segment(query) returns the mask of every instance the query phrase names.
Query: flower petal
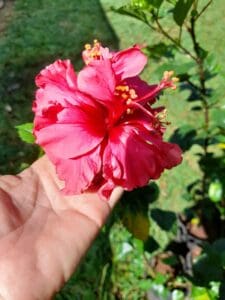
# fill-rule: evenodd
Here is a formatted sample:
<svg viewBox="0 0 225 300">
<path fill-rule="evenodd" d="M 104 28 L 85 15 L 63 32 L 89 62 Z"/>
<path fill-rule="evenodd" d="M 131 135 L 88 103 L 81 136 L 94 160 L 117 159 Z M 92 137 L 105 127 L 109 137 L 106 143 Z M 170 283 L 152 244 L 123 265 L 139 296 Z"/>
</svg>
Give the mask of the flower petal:
<svg viewBox="0 0 225 300">
<path fill-rule="evenodd" d="M 100 144 L 104 137 L 105 133 L 104 120 L 103 116 L 100 111 L 94 110 L 93 108 L 86 106 L 84 111 L 77 107 L 64 109 L 58 113 L 57 117 L 58 119 L 56 123 L 35 131 L 36 142 L 43 147 L 45 151 L 54 153 L 55 156 L 61 158 L 72 158 L 77 157 L 86 153 L 90 151 L 98 145 Z M 98 122 L 95 121 L 97 117 Z"/>
<path fill-rule="evenodd" d="M 147 102 L 151 104 L 152 104 L 155 102 L 156 96 L 158 96 L 159 91 L 158 90 L 158 85 L 154 84 L 152 85 L 146 84 L 148 83 L 140 79 L 140 77 L 136 76 L 135 77 L 129 78 L 126 79 L 126 84 L 131 88 L 135 90 L 138 97 L 138 98 L 135 100 L 139 102 L 139 99 L 145 99 L 145 101 L 143 101 L 143 104 Z"/>
<path fill-rule="evenodd" d="M 39 87 L 43 87 L 47 84 L 51 83 L 59 86 L 69 88 L 73 90 L 75 90 L 77 86 L 76 82 L 77 78 L 70 60 L 66 60 L 62 61 L 63 60 L 57 60 L 52 64 L 48 66 L 44 69 L 36 76 L 35 81 L 37 86 Z"/>
<path fill-rule="evenodd" d="M 77 105 L 84 105 L 84 103 L 90 106 L 92 106 L 96 107 L 96 105 L 94 101 L 89 96 L 82 93 L 78 91 L 72 91 L 67 88 L 63 88 L 59 86 L 51 84 L 47 84 L 44 88 L 39 88 L 36 93 L 36 98 L 33 106 L 33 110 L 35 113 L 35 115 L 43 116 L 48 109 L 54 106 L 59 106 L 59 105 L 63 108 L 69 107 Z"/>
<path fill-rule="evenodd" d="M 56 166 L 56 171 L 59 177 L 59 179 L 65 181 L 65 186 L 63 191 L 66 195 L 70 195 L 79 194 L 88 189 L 91 185 L 94 178 L 99 172 L 101 168 L 101 160 L 100 153 L 101 147 L 99 146 L 90 152 L 78 158 L 72 159 L 60 159 L 53 156 L 49 153 L 49 157 L 53 162 Z"/>
<path fill-rule="evenodd" d="M 110 60 L 100 60 L 98 61 L 94 61 L 89 65 L 84 68 L 78 75 L 78 86 L 79 90 L 93 97 L 93 98 L 101 100 L 106 105 L 107 101 L 111 102 L 114 94 L 115 86 L 116 82 L 115 81 L 115 76 L 111 64 Z"/>
<path fill-rule="evenodd" d="M 116 53 L 115 54 L 112 59 L 112 65 L 115 72 L 120 78 L 121 80 L 138 75 L 143 69 L 147 62 L 147 57 L 143 54 L 138 46 L 134 46 L 134 47 L 123 50 Z"/>
<path fill-rule="evenodd" d="M 100 197 L 101 198 L 105 200 L 109 200 L 110 197 L 113 191 L 116 186 L 113 182 L 114 181 L 108 180 L 106 181 L 104 181 L 102 185 L 98 191 L 98 193 Z"/>
<path fill-rule="evenodd" d="M 127 190 L 129 190 L 146 185 L 150 179 L 157 179 L 165 168 L 170 168 L 180 163 L 181 161 L 181 152 L 178 146 L 163 142 L 160 135 L 149 132 L 143 128 L 142 129 L 138 126 L 121 125 L 111 131 L 108 144 L 105 150 L 103 160 L 103 177 L 107 180 L 112 180 L 115 184 L 123 187 Z"/>
</svg>

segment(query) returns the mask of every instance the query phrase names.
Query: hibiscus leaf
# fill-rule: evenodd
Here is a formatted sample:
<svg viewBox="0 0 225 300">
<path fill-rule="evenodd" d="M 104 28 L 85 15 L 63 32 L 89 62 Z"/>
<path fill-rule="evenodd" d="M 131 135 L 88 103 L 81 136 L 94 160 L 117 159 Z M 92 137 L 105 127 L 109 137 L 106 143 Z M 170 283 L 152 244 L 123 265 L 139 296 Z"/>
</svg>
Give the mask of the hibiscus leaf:
<svg viewBox="0 0 225 300">
<path fill-rule="evenodd" d="M 146 241 L 145 240 L 144 246 L 144 250 L 150 253 L 152 253 L 157 250 L 158 250 L 160 246 L 158 242 L 151 236 L 150 235 Z"/>
<path fill-rule="evenodd" d="M 164 0 L 148 0 L 148 3 L 154 7 L 158 9 L 159 9 L 162 4 Z"/>
<path fill-rule="evenodd" d="M 190 77 L 190 74 L 193 69 L 194 67 L 195 69 L 195 63 L 193 62 L 188 62 L 177 64 L 176 62 L 172 62 L 171 60 L 171 62 L 163 64 L 159 67 L 157 68 L 156 73 L 160 77 L 161 77 L 164 71 L 167 70 L 173 70 L 175 74 L 176 77 L 179 77 L 180 81 L 184 81 Z M 174 48 L 173 51 L 174 53 Z"/>
<path fill-rule="evenodd" d="M 195 284 L 204 286 L 208 286 L 211 281 L 217 281 L 224 282 L 225 278 L 223 270 L 223 267 L 225 263 L 225 240 L 223 237 L 222 239 L 216 240 L 212 245 L 208 244 L 205 244 L 204 248 L 202 253 L 196 261 L 193 266 L 193 275 L 194 273 L 193 281 Z M 210 270 L 210 272 L 207 271 Z"/>
<path fill-rule="evenodd" d="M 182 26 L 186 17 L 187 17 L 189 11 L 194 1 L 195 0 L 179 0 L 176 4 L 173 13 L 173 17 L 178 26 Z"/>
<path fill-rule="evenodd" d="M 197 132 L 195 128 L 190 125 L 186 124 L 175 130 L 171 137 L 170 138 L 170 142 L 179 144 L 183 151 L 185 151 L 189 150 L 192 146 L 194 144 L 199 144 L 200 141 L 197 138 Z"/>
<path fill-rule="evenodd" d="M 149 46 L 146 47 L 146 51 L 149 57 L 153 59 L 158 61 L 162 59 L 163 56 L 169 58 L 174 58 L 174 53 L 176 49 L 176 47 L 172 45 L 168 45 L 162 42 L 159 42 L 159 43 Z"/>
<path fill-rule="evenodd" d="M 156 208 L 155 208 L 151 210 L 151 216 L 153 220 L 157 223 L 160 228 L 166 231 L 170 231 L 173 227 L 173 226 L 177 220 L 176 215 L 174 212 L 163 210 Z"/>
<path fill-rule="evenodd" d="M 149 205 L 157 200 L 159 193 L 159 189 L 156 183 L 152 182 L 147 186 L 133 190 L 132 192 L 125 192 L 122 197 L 119 207 L 120 211 L 120 215 L 122 222 L 129 232 L 135 237 L 140 240 L 147 241 L 149 234 L 150 223 L 148 213 Z"/>
<path fill-rule="evenodd" d="M 127 211 L 124 215 L 122 221 L 124 225 L 131 234 L 136 238 L 140 240 L 145 241 L 148 239 L 150 223 L 149 220 L 148 215 L 140 212 L 135 212 Z"/>
<path fill-rule="evenodd" d="M 16 128 L 18 132 L 18 134 L 22 141 L 26 142 L 27 143 L 33 144 L 35 140 L 35 139 L 32 132 L 33 130 L 33 123 L 26 123 L 16 126 Z"/>
<path fill-rule="evenodd" d="M 147 20 L 145 12 L 141 9 L 134 7 L 131 5 L 125 5 L 127 6 L 118 7 L 120 8 L 111 7 L 112 11 L 113 11 L 122 15 L 126 15 L 132 17 L 133 17 L 144 22 L 145 24 Z"/>
</svg>

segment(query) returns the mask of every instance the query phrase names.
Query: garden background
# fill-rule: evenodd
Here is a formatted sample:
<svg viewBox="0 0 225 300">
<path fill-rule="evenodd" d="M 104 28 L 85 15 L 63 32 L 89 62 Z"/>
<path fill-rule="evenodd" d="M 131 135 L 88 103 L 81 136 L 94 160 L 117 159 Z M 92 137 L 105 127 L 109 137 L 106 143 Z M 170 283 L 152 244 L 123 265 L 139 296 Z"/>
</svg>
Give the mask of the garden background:
<svg viewBox="0 0 225 300">
<path fill-rule="evenodd" d="M 164 93 L 160 98 L 159 105 L 165 105 L 167 109 L 167 120 L 171 123 L 166 134 L 166 139 L 178 143 L 184 151 L 183 163 L 171 171 L 165 172 L 161 178 L 147 187 L 130 193 L 126 193 L 92 247 L 76 273 L 60 292 L 56 295 L 55 299 L 127 299 L 176 300 L 191 299 L 198 300 L 225 299 L 225 229 L 224 220 L 225 214 L 224 181 L 225 161 L 224 153 L 225 145 L 225 102 L 224 81 L 225 75 L 223 64 L 225 59 L 224 19 L 224 0 L 209 1 L 173 0 L 168 1 L 150 0 L 123 1 L 115 0 L 66 0 L 18 0 L 12 1 L 8 0 L 0 11 L 0 174 L 16 173 L 28 166 L 41 154 L 37 146 L 23 141 L 29 133 L 28 127 L 16 128 L 20 124 L 32 122 L 33 117 L 31 109 L 35 89 L 34 77 L 44 66 L 59 58 L 71 58 L 76 70 L 82 67 L 81 52 L 85 43 L 90 43 L 97 38 L 104 45 L 114 49 L 123 49 L 137 43 L 146 45 L 145 52 L 149 57 L 149 63 L 142 76 L 146 81 L 153 83 L 161 80 L 164 70 L 173 70 L 180 79 L 177 90 Z M 197 43 L 193 44 L 189 34 L 191 30 L 190 23 L 196 18 L 195 35 Z M 199 66 L 201 62 L 203 68 L 205 91 L 201 89 L 199 78 Z M 200 57 L 197 63 L 179 45 L 181 41 L 184 48 Z M 158 28 L 158 22 L 176 44 Z M 207 114 L 209 124 L 205 124 Z M 158 29 L 153 31 L 152 26 Z"/>
</svg>

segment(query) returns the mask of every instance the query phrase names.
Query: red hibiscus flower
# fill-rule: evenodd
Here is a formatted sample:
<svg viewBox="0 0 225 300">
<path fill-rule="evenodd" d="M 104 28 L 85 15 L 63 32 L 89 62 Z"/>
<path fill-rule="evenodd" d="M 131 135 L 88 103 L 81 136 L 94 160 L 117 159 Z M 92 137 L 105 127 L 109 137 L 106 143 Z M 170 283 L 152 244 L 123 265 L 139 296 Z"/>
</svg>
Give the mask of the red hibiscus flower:
<svg viewBox="0 0 225 300">
<path fill-rule="evenodd" d="M 146 185 L 150 179 L 157 179 L 164 169 L 170 169 L 181 162 L 181 149 L 176 145 L 162 141 L 166 123 L 162 119 L 164 107 L 152 108 L 151 106 L 162 89 L 175 87 L 171 72 L 165 72 L 162 81 L 157 85 L 149 85 L 137 76 L 145 66 L 147 59 L 138 46 L 114 53 L 103 47 L 96 41 L 93 47 L 87 45 L 83 55 L 86 66 L 76 75 L 69 60 L 63 61 L 59 60 L 46 68 L 36 77 L 37 91 L 33 109 L 35 113 L 34 124 L 34 133 L 36 137 L 36 142 L 43 147 L 50 160 L 55 164 L 59 178 L 65 182 L 64 193 L 69 194 L 77 194 L 89 189 L 98 190 L 101 197 L 107 200 L 115 186 L 122 186 L 125 190 L 129 190 Z"/>
</svg>

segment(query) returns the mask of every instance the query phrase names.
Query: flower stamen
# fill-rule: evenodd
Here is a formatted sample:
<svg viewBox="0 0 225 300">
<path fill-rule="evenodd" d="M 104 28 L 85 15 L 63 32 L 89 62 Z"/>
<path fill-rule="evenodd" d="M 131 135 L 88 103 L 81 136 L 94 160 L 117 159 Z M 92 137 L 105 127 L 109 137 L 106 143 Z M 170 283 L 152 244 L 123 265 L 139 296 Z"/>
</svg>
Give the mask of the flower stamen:
<svg viewBox="0 0 225 300">
<path fill-rule="evenodd" d="M 160 84 L 162 87 L 163 88 L 170 88 L 174 90 L 175 90 L 177 86 L 176 85 L 175 83 L 179 82 L 179 78 L 177 77 L 171 77 L 174 75 L 174 71 L 165 71 L 163 75 L 163 79 L 161 80 Z"/>
<path fill-rule="evenodd" d="M 94 60 L 100 60 L 102 58 L 101 49 L 101 44 L 96 38 L 93 42 L 93 45 L 89 44 L 86 44 L 84 47 L 85 49 L 82 54 L 85 64 L 87 64 L 87 65 Z"/>
<path fill-rule="evenodd" d="M 126 84 L 123 84 L 116 86 L 114 95 L 118 97 L 119 98 L 123 98 L 121 99 L 126 100 L 126 102 L 132 99 L 132 100 L 137 98 L 138 97 L 136 93 L 135 89 L 131 88 L 127 85 Z"/>
</svg>

